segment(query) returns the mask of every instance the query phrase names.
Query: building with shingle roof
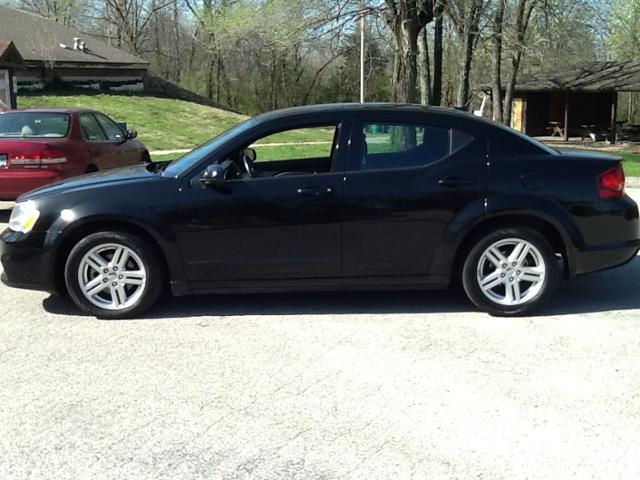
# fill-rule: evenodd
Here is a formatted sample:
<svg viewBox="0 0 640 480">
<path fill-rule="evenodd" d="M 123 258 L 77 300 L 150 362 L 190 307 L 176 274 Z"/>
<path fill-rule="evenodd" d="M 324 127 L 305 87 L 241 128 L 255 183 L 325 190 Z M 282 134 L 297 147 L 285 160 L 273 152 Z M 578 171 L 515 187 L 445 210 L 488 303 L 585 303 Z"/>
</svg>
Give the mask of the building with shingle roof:
<svg viewBox="0 0 640 480">
<path fill-rule="evenodd" d="M 13 57 L 17 53 L 22 61 L 19 65 L 13 65 L 12 70 L 16 79 L 17 89 L 40 89 L 50 84 L 60 84 L 80 88 L 91 88 L 105 90 L 143 90 L 143 79 L 150 65 L 143 59 L 83 33 L 41 16 L 4 6 L 0 6 L 0 53 L 4 44 L 6 49 L 11 48 Z"/>
</svg>

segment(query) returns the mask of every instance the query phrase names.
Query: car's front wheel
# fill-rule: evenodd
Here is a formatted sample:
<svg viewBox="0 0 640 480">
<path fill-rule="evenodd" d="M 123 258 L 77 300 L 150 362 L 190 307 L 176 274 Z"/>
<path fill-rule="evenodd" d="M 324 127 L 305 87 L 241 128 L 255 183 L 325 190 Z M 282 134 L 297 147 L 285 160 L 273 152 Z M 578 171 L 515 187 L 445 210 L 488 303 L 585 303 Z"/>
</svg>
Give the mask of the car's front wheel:
<svg viewBox="0 0 640 480">
<path fill-rule="evenodd" d="M 65 281 L 71 298 L 82 311 L 98 317 L 108 319 L 130 318 L 140 315 L 155 303 L 164 288 L 164 272 L 160 261 L 153 248 L 135 235 L 121 232 L 99 232 L 87 236 L 76 244 L 69 254 L 65 268 Z"/>
<path fill-rule="evenodd" d="M 520 227 L 502 229 L 490 233 L 479 239 L 467 255 L 463 270 L 463 286 L 469 298 L 476 306 L 492 315 L 499 316 L 517 316 L 527 314 L 538 308 L 549 299 L 556 287 L 560 277 L 560 267 L 558 258 L 547 240 L 535 230 Z"/>
</svg>

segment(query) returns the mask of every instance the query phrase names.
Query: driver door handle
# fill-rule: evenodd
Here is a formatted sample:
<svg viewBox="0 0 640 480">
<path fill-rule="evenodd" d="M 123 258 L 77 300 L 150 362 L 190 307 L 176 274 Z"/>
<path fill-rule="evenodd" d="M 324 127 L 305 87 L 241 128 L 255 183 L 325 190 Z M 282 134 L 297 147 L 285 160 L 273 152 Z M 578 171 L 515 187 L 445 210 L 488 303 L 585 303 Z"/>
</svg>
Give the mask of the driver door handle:
<svg viewBox="0 0 640 480">
<path fill-rule="evenodd" d="M 472 185 L 474 182 L 469 179 L 458 177 L 449 177 L 438 180 L 438 184 L 442 186 L 449 187 L 460 187 Z"/>
<path fill-rule="evenodd" d="M 297 189 L 297 194 L 305 196 L 319 196 L 322 194 L 329 194 L 333 193 L 333 189 L 330 187 L 323 188 L 315 187 L 302 187 Z"/>
</svg>

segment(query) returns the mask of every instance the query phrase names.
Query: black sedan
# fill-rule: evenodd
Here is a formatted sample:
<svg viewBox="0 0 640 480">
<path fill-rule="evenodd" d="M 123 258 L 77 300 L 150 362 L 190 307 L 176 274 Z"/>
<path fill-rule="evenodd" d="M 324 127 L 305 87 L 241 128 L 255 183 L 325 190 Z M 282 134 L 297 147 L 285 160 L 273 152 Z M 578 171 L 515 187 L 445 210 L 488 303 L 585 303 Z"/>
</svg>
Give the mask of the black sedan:
<svg viewBox="0 0 640 480">
<path fill-rule="evenodd" d="M 529 313 L 551 296 L 559 279 L 622 265 L 635 257 L 640 247 L 638 207 L 624 192 L 624 172 L 619 158 L 591 153 L 561 153 L 511 130 L 458 111 L 406 105 L 346 104 L 295 108 L 270 113 L 245 121 L 174 162 L 132 166 L 69 179 L 21 196 L 13 210 L 9 227 L 1 236 L 2 281 L 11 286 L 69 294 L 80 309 L 104 319 L 138 316 L 153 304 L 168 285 L 173 294 L 443 288 L 459 277 L 472 303 L 491 314 L 508 316 Z"/>
</svg>

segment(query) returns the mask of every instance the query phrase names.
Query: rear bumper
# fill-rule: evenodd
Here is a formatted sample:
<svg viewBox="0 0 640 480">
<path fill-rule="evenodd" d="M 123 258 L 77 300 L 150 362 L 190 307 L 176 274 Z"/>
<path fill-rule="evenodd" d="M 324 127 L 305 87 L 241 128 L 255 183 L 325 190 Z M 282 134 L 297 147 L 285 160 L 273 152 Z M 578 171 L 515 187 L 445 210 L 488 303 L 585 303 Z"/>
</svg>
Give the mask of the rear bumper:
<svg viewBox="0 0 640 480">
<path fill-rule="evenodd" d="M 574 275 L 581 275 L 618 267 L 630 262 L 635 259 L 640 249 L 640 239 L 631 241 L 614 244 L 602 245 L 594 247 L 589 247 L 575 253 L 574 258 L 575 265 L 574 270 Z"/>
<path fill-rule="evenodd" d="M 17 171 L 0 170 L 0 200 L 14 200 L 22 194 L 32 190 L 60 180 L 62 177 L 58 171 L 34 169 L 33 170 Z"/>
<path fill-rule="evenodd" d="M 4 270 L 1 279 L 3 283 L 11 287 L 52 292 L 56 291 L 54 268 L 51 256 L 50 250 L 43 248 L 45 233 L 39 233 L 33 232 L 27 235 L 7 229 L 0 236 L 0 261 Z"/>
</svg>

